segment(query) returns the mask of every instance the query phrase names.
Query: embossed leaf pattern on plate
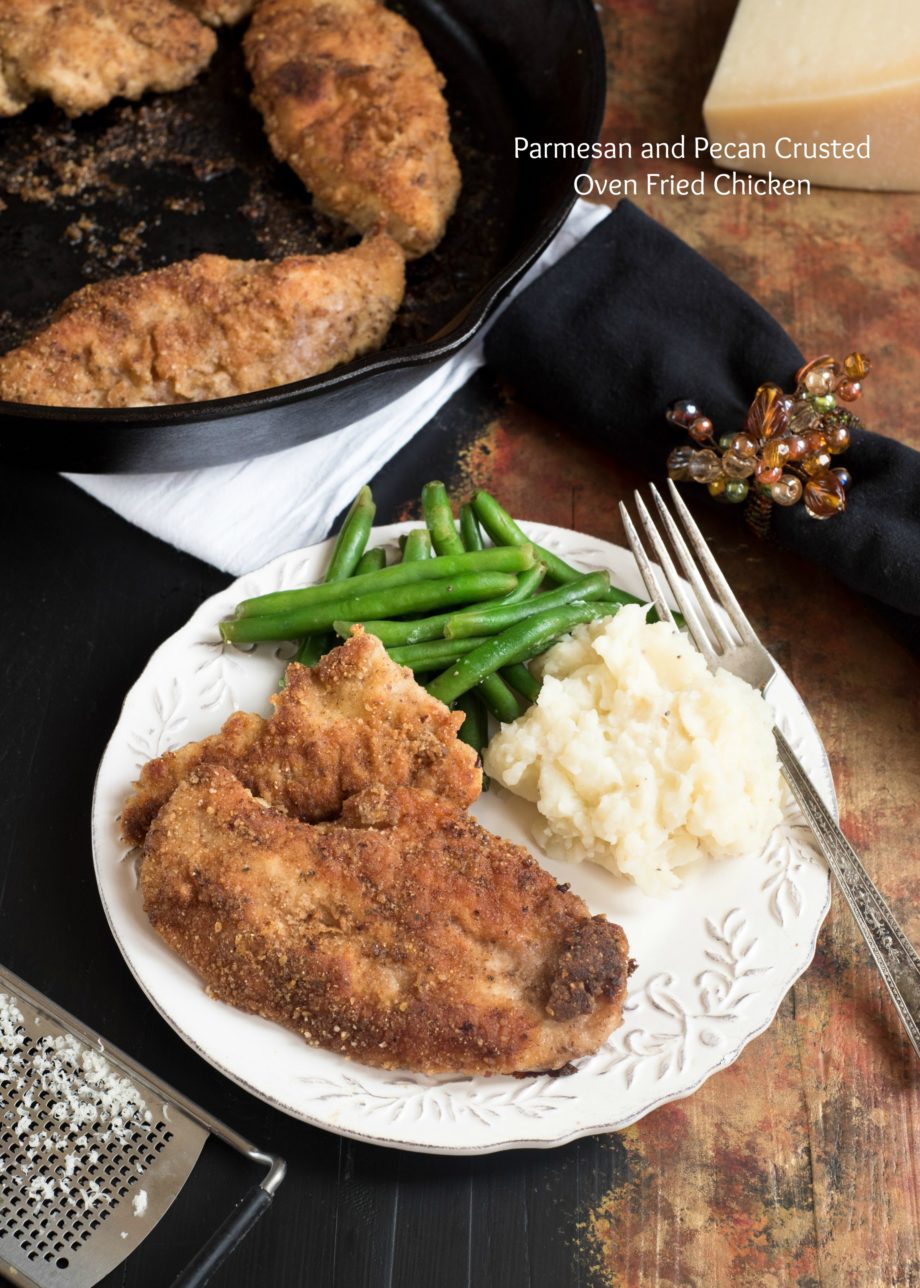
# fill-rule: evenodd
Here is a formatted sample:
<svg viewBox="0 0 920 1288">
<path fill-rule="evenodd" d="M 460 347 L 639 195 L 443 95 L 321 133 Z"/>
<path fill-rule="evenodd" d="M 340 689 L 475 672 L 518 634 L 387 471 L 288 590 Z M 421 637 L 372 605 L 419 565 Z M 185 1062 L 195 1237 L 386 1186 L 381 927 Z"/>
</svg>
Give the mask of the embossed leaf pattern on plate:
<svg viewBox="0 0 920 1288">
<path fill-rule="evenodd" d="M 386 1124 L 397 1125 L 405 1120 L 418 1121 L 428 1116 L 435 1122 L 461 1123 L 465 1118 L 487 1126 L 499 1119 L 515 1115 L 527 1119 L 539 1119 L 559 1109 L 564 1102 L 574 1098 L 575 1093 L 564 1089 L 564 1082 L 558 1078 L 542 1077 L 523 1081 L 498 1078 L 493 1085 L 476 1086 L 471 1078 L 460 1082 L 425 1085 L 419 1079 L 403 1078 L 370 1087 L 349 1073 L 340 1078 L 308 1077 L 303 1080 L 306 1091 L 316 1101 L 333 1105 L 344 1100 L 369 1116 L 378 1115 Z"/>
<path fill-rule="evenodd" d="M 153 688 L 150 701 L 150 722 L 138 726 L 128 737 L 128 747 L 134 758 L 134 767 L 139 768 L 148 760 L 157 757 L 179 745 L 182 732 L 188 723 L 189 717 L 184 709 L 185 693 L 176 677 L 164 687 Z"/>
<path fill-rule="evenodd" d="M 621 1073 L 628 1088 L 639 1073 L 644 1074 L 659 1082 L 673 1072 L 684 1072 L 694 1043 L 713 1050 L 722 1047 L 725 1039 L 721 1026 L 734 1024 L 773 967 L 758 961 L 759 940 L 741 909 L 730 909 L 718 924 L 707 916 L 704 920 L 706 938 L 703 954 L 709 964 L 691 979 L 682 979 L 670 973 L 657 974 L 625 1004 L 626 1022 L 608 1044 L 613 1056 L 595 1057 L 596 1072 Z"/>
</svg>

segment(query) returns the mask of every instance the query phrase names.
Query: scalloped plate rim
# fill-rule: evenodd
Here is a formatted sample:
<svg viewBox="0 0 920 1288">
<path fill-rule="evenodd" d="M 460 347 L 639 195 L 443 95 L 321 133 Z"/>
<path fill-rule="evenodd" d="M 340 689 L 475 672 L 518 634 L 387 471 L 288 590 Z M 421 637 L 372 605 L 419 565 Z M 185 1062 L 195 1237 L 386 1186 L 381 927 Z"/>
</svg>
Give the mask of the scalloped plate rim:
<svg viewBox="0 0 920 1288">
<path fill-rule="evenodd" d="M 275 557 L 260 568 L 241 575 L 199 605 L 183 625 L 155 649 L 122 702 L 114 729 L 101 758 L 94 784 L 92 803 L 92 841 L 97 888 L 111 933 L 135 981 L 156 1011 L 197 1055 L 238 1086 L 278 1110 L 308 1124 L 363 1143 L 443 1156 L 473 1156 L 515 1149 L 553 1149 L 585 1137 L 623 1130 L 663 1105 L 691 1097 L 710 1077 L 733 1064 L 748 1044 L 768 1030 L 789 991 L 811 964 L 816 950 L 817 938 L 831 905 L 831 878 L 827 871 L 822 906 L 811 923 L 805 951 L 798 954 L 795 967 L 776 987 L 776 998 L 761 1022 L 747 1030 L 691 1083 L 649 1098 L 642 1108 L 602 1122 L 579 1123 L 551 1137 L 506 1134 L 499 1140 L 468 1145 L 403 1138 L 393 1127 L 373 1134 L 332 1121 L 318 1113 L 311 1113 L 261 1089 L 242 1074 L 214 1058 L 200 1041 L 176 1020 L 138 968 L 123 935 L 107 892 L 101 861 L 105 841 L 100 835 L 98 810 L 101 778 L 129 707 L 142 690 L 151 668 L 166 655 L 172 644 L 217 602 L 230 596 L 245 579 L 262 577 L 289 559 L 318 556 L 333 545 L 334 537 Z M 796 703 L 796 720 L 813 737 L 821 756 L 822 781 L 816 784 L 836 818 L 839 813 L 832 774 L 823 744 L 806 708 L 781 668 L 776 669 Z M 539 539 L 549 535 L 562 541 L 562 548 L 576 540 L 598 548 L 599 553 L 612 552 L 613 559 L 632 558 L 625 548 L 576 530 L 543 523 L 522 521 L 521 526 Z M 374 527 L 372 535 L 375 542 L 391 542 L 419 523 L 411 521 Z M 345 1059 L 346 1072 L 380 1074 L 375 1068 Z M 222 1003 L 215 1004 L 246 1020 L 259 1020 Z M 317 1050 L 305 1045 L 307 1053 Z"/>
</svg>

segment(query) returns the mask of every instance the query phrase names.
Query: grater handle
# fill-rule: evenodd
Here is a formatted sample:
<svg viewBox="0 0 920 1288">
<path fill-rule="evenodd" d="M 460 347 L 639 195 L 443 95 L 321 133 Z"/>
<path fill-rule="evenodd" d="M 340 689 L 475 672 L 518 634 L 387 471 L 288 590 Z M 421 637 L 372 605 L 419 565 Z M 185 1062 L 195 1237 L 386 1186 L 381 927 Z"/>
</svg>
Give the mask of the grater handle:
<svg viewBox="0 0 920 1288">
<path fill-rule="evenodd" d="M 200 1288 L 208 1282 L 227 1257 L 232 1253 L 271 1204 L 274 1194 L 257 1184 L 244 1197 L 208 1241 L 196 1254 L 176 1279 L 172 1288 Z"/>
</svg>

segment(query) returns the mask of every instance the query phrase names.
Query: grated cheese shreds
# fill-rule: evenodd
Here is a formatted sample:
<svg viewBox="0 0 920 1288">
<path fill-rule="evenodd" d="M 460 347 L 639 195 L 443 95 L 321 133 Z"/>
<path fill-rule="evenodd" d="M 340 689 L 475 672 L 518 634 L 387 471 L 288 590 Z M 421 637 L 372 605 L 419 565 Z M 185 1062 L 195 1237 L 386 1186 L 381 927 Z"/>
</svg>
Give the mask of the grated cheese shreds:
<svg viewBox="0 0 920 1288">
<path fill-rule="evenodd" d="M 50 1203 L 62 1216 L 111 1207 L 118 1202 L 117 1187 L 123 1183 L 116 1170 L 110 1183 L 103 1167 L 120 1148 L 133 1154 L 135 1139 L 146 1132 L 153 1119 L 139 1091 L 98 1052 L 85 1046 L 71 1035 L 34 1038 L 26 1033 L 23 1014 L 11 997 L 0 992 L 0 1137 L 4 1131 L 15 1139 L 12 1149 L 0 1141 L 0 1171 L 6 1184 L 11 1186 L 31 1205 L 44 1211 Z M 135 1164 L 137 1175 L 146 1170 Z"/>
</svg>

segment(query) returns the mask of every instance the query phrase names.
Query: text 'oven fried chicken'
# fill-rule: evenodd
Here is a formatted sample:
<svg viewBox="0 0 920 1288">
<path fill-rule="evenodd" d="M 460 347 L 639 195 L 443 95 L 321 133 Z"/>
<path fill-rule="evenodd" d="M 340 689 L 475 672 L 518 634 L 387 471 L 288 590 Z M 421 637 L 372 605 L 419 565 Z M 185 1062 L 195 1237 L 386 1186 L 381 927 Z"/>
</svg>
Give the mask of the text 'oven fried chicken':
<svg viewBox="0 0 920 1288">
<path fill-rule="evenodd" d="M 135 99 L 150 90 L 171 91 L 188 85 L 208 63 L 217 45 L 213 33 L 172 0 L 21 0 L 1 0 L 0 5 L 0 117 L 18 114 L 36 97 L 49 97 L 71 117 L 101 108 L 116 97 Z"/>
<path fill-rule="evenodd" d="M 242 261 L 207 254 L 160 269 L 86 286 L 65 300 L 50 324 L 24 344 L 0 358 L 0 398 L 15 402 L 72 407 L 137 407 L 196 401 L 247 393 L 316 376 L 382 344 L 405 293 L 404 260 L 400 247 L 385 234 L 376 234 L 354 248 L 336 254 L 288 257 L 278 262 Z"/>
<path fill-rule="evenodd" d="M 448 112 L 441 90 L 444 83 L 413 26 L 374 0 L 261 0 L 244 39 L 247 60 L 254 84 L 253 101 L 262 113 L 275 156 L 290 165 L 313 195 L 316 205 L 362 231 L 381 222 L 412 258 L 425 254 L 439 242 L 456 203 L 462 181 L 451 145 Z"/>
<path fill-rule="evenodd" d="M 219 764 L 231 770 L 254 794 L 296 818 L 313 822 L 337 817 L 346 798 L 376 783 L 390 789 L 403 786 L 424 789 L 461 808 L 471 804 L 481 792 L 482 778 L 475 751 L 456 737 L 463 717 L 444 706 L 416 683 L 411 671 L 392 662 L 377 638 L 359 632 L 309 668 L 293 663 L 287 668 L 285 689 L 270 698 L 276 710 L 269 720 L 242 711 L 230 716 L 219 733 L 146 763 L 122 814 L 123 835 L 132 844 L 141 844 L 154 816 L 182 780 L 197 766 Z"/>
<path fill-rule="evenodd" d="M 596 1050 L 619 1023 L 629 968 L 627 943 L 621 928 L 589 913 L 583 901 L 555 882 L 526 850 L 487 832 L 466 814 L 424 792 L 370 788 L 349 800 L 337 824 L 302 825 L 254 798 L 226 768 L 201 767 L 178 787 L 149 830 L 139 874 L 145 909 L 157 933 L 202 977 L 211 996 L 299 1032 L 306 1041 L 375 1066 L 439 1073 L 475 1074 L 555 1071 Z"/>
</svg>

